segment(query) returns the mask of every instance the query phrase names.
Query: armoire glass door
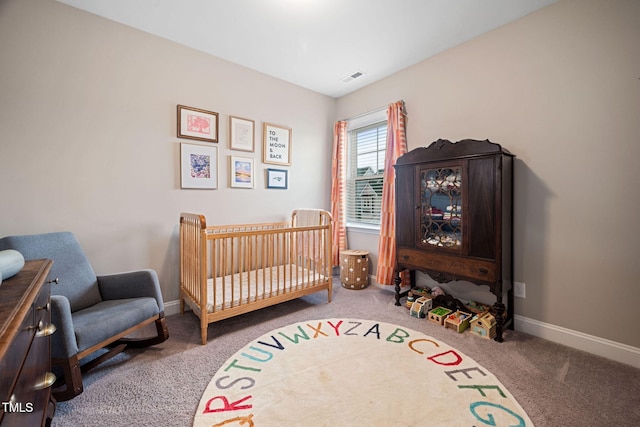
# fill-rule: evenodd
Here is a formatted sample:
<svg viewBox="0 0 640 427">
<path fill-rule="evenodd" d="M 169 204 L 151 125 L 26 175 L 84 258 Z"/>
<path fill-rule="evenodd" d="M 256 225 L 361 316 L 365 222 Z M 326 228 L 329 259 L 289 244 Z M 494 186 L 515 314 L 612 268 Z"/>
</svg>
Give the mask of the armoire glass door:
<svg viewBox="0 0 640 427">
<path fill-rule="evenodd" d="M 420 169 L 419 176 L 420 181 L 419 214 L 419 229 L 418 244 L 423 247 L 446 248 L 452 250 L 462 250 L 463 229 L 462 225 L 463 219 L 462 205 L 463 207 L 462 166 L 452 166 L 450 167 L 441 167 Z"/>
</svg>

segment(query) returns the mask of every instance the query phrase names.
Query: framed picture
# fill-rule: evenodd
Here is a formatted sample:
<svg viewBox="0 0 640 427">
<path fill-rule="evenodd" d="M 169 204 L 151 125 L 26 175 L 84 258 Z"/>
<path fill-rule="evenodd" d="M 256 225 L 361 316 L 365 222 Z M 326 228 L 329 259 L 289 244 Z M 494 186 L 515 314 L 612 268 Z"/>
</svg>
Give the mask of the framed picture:
<svg viewBox="0 0 640 427">
<path fill-rule="evenodd" d="M 268 123 L 264 123 L 263 128 L 263 162 L 268 164 L 291 165 L 291 128 L 276 125 Z"/>
<path fill-rule="evenodd" d="M 218 141 L 218 113 L 179 105 L 177 107 L 177 137 L 217 143 Z"/>
<path fill-rule="evenodd" d="M 230 186 L 237 188 L 254 188 L 254 158 L 230 156 L 231 161 L 230 170 Z"/>
<path fill-rule="evenodd" d="M 217 165 L 217 147 L 181 143 L 181 188 L 208 189 L 216 189 L 218 184 L 217 179 L 218 170 Z"/>
<path fill-rule="evenodd" d="M 229 116 L 229 143 L 230 149 L 235 150 L 253 152 L 255 151 L 254 134 L 254 122 L 255 121 L 233 116 Z"/>
<path fill-rule="evenodd" d="M 273 169 L 269 168 L 267 171 L 267 188 L 274 189 L 288 189 L 288 171 L 280 169 Z"/>
</svg>

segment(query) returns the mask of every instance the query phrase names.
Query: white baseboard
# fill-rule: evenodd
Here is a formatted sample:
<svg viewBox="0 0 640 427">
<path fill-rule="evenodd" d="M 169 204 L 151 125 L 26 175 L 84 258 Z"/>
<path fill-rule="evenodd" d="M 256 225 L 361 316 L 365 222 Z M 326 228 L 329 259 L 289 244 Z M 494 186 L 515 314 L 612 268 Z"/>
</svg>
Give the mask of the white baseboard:
<svg viewBox="0 0 640 427">
<path fill-rule="evenodd" d="M 516 330 L 557 343 L 577 349 L 638 368 L 640 368 L 640 348 L 635 347 L 558 326 L 528 318 L 520 315 L 515 315 L 514 318 Z M 166 316 L 180 313 L 180 305 L 179 300 L 164 302 Z M 374 286 L 392 292 L 395 287 L 382 285 L 377 283 L 374 276 L 370 274 L 370 286 Z M 185 309 L 189 309 L 188 305 Z"/>
<path fill-rule="evenodd" d="M 619 362 L 640 368 L 640 348 L 635 347 L 554 325 L 542 322 L 515 314 L 514 319 L 515 330 L 519 331 L 557 343 L 581 350 Z"/>
<path fill-rule="evenodd" d="M 180 304 L 179 300 L 173 300 L 175 301 L 164 302 L 164 310 L 165 316 L 168 316 L 181 313 L 180 312 Z M 188 306 L 185 306 L 185 309 L 188 309 Z"/>
</svg>

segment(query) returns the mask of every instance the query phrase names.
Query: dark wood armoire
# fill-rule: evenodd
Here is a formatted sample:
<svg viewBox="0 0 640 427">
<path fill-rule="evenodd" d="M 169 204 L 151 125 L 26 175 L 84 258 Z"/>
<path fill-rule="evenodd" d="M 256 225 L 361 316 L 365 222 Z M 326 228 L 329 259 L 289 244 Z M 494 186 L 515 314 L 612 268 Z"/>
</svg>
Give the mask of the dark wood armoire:
<svg viewBox="0 0 640 427">
<path fill-rule="evenodd" d="M 447 140 L 439 139 L 428 146 L 417 148 L 401 156 L 396 163 L 396 234 L 397 246 L 396 305 L 400 305 L 400 300 L 409 291 L 401 292 L 401 271 L 410 270 L 411 287 L 415 287 L 415 270 L 422 271 L 439 283 L 461 280 L 487 286 L 497 298 L 492 310 L 496 320 L 496 341 L 502 341 L 504 327 L 513 327 L 513 171 L 514 155 L 493 142 L 467 139 L 453 143 Z"/>
</svg>

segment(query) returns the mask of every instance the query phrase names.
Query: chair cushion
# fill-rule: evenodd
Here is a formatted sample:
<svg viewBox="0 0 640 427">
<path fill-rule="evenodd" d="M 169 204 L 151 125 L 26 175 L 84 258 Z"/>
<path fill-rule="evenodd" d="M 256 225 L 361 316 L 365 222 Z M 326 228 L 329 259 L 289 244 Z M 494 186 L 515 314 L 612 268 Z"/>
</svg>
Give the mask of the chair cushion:
<svg viewBox="0 0 640 427">
<path fill-rule="evenodd" d="M 78 349 L 81 352 L 126 330 L 159 313 L 158 305 L 155 299 L 150 297 L 137 298 L 103 301 L 85 309 L 74 312 L 72 316 Z"/>
<path fill-rule="evenodd" d="M 50 259 L 54 261 L 49 275 L 50 279 L 59 278 L 59 283 L 51 287 L 51 294 L 56 295 L 62 295 L 68 298 L 72 312 L 80 310 L 102 301 L 95 273 L 84 253 L 75 235 L 70 232 L 57 232 L 33 235 L 10 236 L 0 239 L 0 249 L 14 249 L 20 252 L 26 260 L 43 259 Z"/>
</svg>

